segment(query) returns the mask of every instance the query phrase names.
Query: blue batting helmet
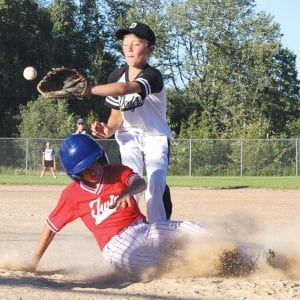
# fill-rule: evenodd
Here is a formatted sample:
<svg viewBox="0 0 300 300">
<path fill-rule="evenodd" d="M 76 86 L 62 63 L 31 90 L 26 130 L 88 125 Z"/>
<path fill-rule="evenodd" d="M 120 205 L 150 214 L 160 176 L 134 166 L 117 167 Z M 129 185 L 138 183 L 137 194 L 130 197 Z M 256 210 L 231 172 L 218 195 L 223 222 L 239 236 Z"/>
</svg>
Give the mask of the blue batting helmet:
<svg viewBox="0 0 300 300">
<path fill-rule="evenodd" d="M 96 161 L 98 161 L 102 164 L 107 164 L 107 158 L 105 152 L 102 148 L 94 139 L 89 136 L 85 134 L 72 134 L 64 140 L 60 147 L 60 151 L 59 153 L 61 162 L 67 175 L 71 177 L 74 181 L 79 181 L 81 177 L 77 175 Z"/>
</svg>

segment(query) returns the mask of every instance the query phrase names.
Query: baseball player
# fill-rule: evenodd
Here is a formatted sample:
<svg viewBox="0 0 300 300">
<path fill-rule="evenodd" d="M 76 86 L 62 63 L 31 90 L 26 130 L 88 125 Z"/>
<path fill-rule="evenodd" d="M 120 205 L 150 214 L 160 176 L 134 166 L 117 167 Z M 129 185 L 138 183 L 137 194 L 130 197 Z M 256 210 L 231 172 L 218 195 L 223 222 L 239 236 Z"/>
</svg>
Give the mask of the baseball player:
<svg viewBox="0 0 300 300">
<path fill-rule="evenodd" d="M 44 175 L 48 167 L 49 168 L 50 168 L 53 178 L 56 179 L 55 164 L 55 154 L 54 150 L 50 147 L 50 144 L 47 140 L 45 147 L 45 149 L 42 154 L 42 171 L 40 177 L 42 178 Z"/>
<path fill-rule="evenodd" d="M 114 265 L 129 272 L 138 272 L 144 270 L 144 268 L 158 264 L 162 258 L 163 247 L 167 239 L 172 237 L 176 232 L 182 232 L 187 236 L 198 235 L 210 238 L 210 234 L 199 224 L 189 221 L 170 221 L 149 224 L 139 209 L 136 201 L 133 196 L 146 188 L 145 180 L 128 167 L 121 164 L 112 165 L 104 162 L 106 157 L 104 152 L 97 142 L 88 135 L 73 134 L 64 140 L 60 148 L 60 158 L 66 173 L 71 177 L 72 181 L 63 191 L 57 204 L 48 217 L 32 259 L 32 267 L 35 269 L 42 256 L 54 237 L 64 226 L 80 217 L 83 222 L 95 237 L 99 247 L 103 252 L 103 257 Z"/>
<path fill-rule="evenodd" d="M 78 134 L 87 134 L 87 130 L 85 128 L 85 123 L 83 118 L 79 118 L 78 120 L 77 118 L 76 125 L 76 129 L 75 133 Z"/>
<path fill-rule="evenodd" d="M 141 23 L 132 23 L 129 28 L 121 29 L 116 32 L 116 37 L 122 41 L 123 52 L 127 65 L 112 72 L 109 77 L 109 84 L 99 85 L 91 88 L 91 93 L 95 95 L 106 96 L 106 104 L 112 109 L 107 124 L 102 122 L 95 122 L 91 128 L 93 135 L 102 138 L 108 138 L 114 134 L 120 149 L 122 163 L 130 167 L 138 174 L 142 176 L 145 168 L 148 181 L 145 197 L 147 205 L 147 218 L 149 222 L 162 222 L 170 218 L 172 206 L 169 189 L 166 185 L 166 180 L 171 132 L 166 121 L 166 110 L 167 104 L 165 87 L 161 73 L 156 69 L 150 66 L 147 62 L 154 49 L 155 41 L 155 34 L 148 25 Z"/>
</svg>

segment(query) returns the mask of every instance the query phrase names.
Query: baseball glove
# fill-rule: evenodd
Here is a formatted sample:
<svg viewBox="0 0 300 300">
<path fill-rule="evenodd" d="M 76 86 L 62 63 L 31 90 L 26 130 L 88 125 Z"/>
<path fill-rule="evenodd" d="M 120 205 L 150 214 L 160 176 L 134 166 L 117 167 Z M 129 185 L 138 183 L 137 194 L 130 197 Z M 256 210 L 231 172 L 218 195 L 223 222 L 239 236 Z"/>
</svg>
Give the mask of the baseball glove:
<svg viewBox="0 0 300 300">
<path fill-rule="evenodd" d="M 42 95 L 48 98 L 56 99 L 60 98 L 73 99 L 83 98 L 89 94 L 88 82 L 85 76 L 82 75 L 78 70 L 61 67 L 57 68 L 54 68 L 46 74 L 46 76 L 38 83 L 37 88 L 38 92 Z"/>
</svg>

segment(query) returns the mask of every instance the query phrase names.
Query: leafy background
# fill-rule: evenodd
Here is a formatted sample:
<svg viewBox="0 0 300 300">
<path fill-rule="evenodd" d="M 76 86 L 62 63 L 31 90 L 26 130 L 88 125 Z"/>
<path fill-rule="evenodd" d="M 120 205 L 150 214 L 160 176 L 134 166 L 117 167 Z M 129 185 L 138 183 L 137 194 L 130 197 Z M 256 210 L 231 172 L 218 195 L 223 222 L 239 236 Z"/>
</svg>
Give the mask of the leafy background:
<svg viewBox="0 0 300 300">
<path fill-rule="evenodd" d="M 59 66 L 78 68 L 88 76 L 91 85 L 105 83 L 109 73 L 114 69 L 124 63 L 120 49 L 120 44 L 114 37 L 115 31 L 120 27 L 129 25 L 133 21 L 140 21 L 149 24 L 157 34 L 157 48 L 150 62 L 163 73 L 168 90 L 168 120 L 175 138 L 285 138 L 298 137 L 300 132 L 299 109 L 299 82 L 296 69 L 296 55 L 282 44 L 282 37 L 279 24 L 268 14 L 255 10 L 255 1 L 237 0 L 134 1 L 86 0 L 77 1 L 67 0 L 40 1 L 26 0 L 0 0 L 0 121 L 2 137 L 51 137 L 62 138 L 74 130 L 74 124 L 77 117 L 85 117 L 89 124 L 96 119 L 106 120 L 109 112 L 105 107 L 101 97 L 92 97 L 83 101 L 59 102 L 46 100 L 39 96 L 36 90 L 36 84 L 52 67 Z M 33 81 L 25 81 L 22 76 L 23 69 L 29 65 L 36 67 L 38 71 L 38 78 Z"/>
</svg>

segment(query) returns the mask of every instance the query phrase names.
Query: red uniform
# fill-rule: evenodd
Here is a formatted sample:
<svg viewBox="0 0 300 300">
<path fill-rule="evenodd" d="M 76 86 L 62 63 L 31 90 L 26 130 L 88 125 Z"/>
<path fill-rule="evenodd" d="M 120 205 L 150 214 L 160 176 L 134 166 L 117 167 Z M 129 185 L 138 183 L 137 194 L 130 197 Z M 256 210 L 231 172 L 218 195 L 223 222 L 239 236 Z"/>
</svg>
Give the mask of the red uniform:
<svg viewBox="0 0 300 300">
<path fill-rule="evenodd" d="M 57 232 L 61 230 L 65 225 L 80 217 L 89 230 L 93 233 L 101 250 L 102 250 L 109 240 L 129 225 L 141 220 L 145 221 L 145 217 L 140 211 L 134 198 L 131 196 L 131 205 L 123 209 L 110 209 L 109 207 L 114 201 L 128 186 L 129 179 L 133 176 L 138 176 L 131 169 L 121 164 L 116 165 L 108 165 L 100 166 L 101 170 L 101 178 L 98 187 L 94 189 L 86 185 L 82 182 L 73 182 L 68 186 L 63 191 L 56 207 L 51 213 L 46 221 L 52 231 Z"/>
</svg>

